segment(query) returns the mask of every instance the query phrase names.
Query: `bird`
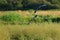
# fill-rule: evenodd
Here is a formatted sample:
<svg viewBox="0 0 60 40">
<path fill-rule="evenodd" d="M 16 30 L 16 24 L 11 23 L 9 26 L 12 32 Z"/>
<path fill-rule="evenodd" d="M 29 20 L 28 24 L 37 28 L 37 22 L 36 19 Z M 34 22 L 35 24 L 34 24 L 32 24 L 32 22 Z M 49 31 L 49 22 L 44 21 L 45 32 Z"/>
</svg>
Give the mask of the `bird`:
<svg viewBox="0 0 60 40">
<path fill-rule="evenodd" d="M 31 21 L 30 19 L 28 23 L 29 25 L 33 19 L 34 21 L 38 15 L 36 15 L 37 10 L 43 7 L 46 7 L 48 5 L 44 4 L 42 5 L 41 5 L 34 11 L 34 15 L 32 19 L 31 17 Z"/>
</svg>

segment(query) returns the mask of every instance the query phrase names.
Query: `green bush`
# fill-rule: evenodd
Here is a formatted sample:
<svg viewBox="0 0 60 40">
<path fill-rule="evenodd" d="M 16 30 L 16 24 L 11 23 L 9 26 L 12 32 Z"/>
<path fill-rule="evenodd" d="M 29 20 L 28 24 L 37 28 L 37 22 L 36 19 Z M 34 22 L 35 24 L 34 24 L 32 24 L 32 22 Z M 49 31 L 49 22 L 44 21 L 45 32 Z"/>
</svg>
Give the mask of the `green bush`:
<svg viewBox="0 0 60 40">
<path fill-rule="evenodd" d="M 48 15 L 45 16 L 41 15 L 39 17 L 39 15 L 31 21 L 33 21 L 33 22 L 37 23 L 48 22 L 52 22 L 52 16 Z"/>
<path fill-rule="evenodd" d="M 9 14 L 1 16 L 1 18 L 0 18 L 2 21 L 14 23 L 22 22 L 22 16 L 21 16 L 17 14 Z"/>
<path fill-rule="evenodd" d="M 0 20 L 4 21 L 5 22 L 15 24 L 25 24 L 34 23 L 38 23 L 49 22 L 47 23 L 51 22 L 55 23 L 53 22 L 60 23 L 60 17 L 54 17 L 50 15 L 37 15 L 37 17 L 33 17 L 35 16 L 33 14 L 29 15 L 26 17 L 16 14 L 15 14 L 11 13 L 13 14 L 8 14 L 1 16 L 0 15 Z"/>
<path fill-rule="evenodd" d="M 43 16 L 44 23 L 45 22 L 51 22 L 52 20 L 51 21 L 52 17 L 51 15 L 46 15 L 48 16 Z"/>
</svg>

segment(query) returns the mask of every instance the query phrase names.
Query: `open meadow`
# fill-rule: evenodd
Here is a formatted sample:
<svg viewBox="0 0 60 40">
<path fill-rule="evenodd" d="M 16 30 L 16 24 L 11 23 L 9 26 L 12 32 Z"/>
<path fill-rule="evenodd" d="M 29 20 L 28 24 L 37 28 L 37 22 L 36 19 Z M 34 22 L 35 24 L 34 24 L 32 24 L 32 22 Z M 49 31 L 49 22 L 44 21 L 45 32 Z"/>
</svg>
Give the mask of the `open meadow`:
<svg viewBox="0 0 60 40">
<path fill-rule="evenodd" d="M 53 10 L 41 11 L 37 11 L 36 15 L 37 14 L 38 15 L 37 18 L 36 18 L 33 20 L 30 19 L 34 16 L 34 11 L 33 10 L 23 11 L 18 10 L 16 11 L 0 11 L 0 40 L 60 40 L 60 11 L 59 10 L 57 11 L 58 10 L 53 11 L 55 10 L 51 11 Z M 31 23 L 30 24 L 26 24 L 30 21 L 28 20 L 31 20 Z"/>
</svg>

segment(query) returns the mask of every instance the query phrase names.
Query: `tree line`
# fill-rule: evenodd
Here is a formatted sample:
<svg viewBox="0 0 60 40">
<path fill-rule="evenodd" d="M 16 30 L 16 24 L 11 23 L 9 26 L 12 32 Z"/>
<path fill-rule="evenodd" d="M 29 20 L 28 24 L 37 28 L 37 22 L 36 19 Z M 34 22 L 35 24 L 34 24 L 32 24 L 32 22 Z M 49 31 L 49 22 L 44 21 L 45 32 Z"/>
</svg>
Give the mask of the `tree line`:
<svg viewBox="0 0 60 40">
<path fill-rule="evenodd" d="M 31 9 L 35 9 L 39 6 L 44 5 L 42 4 L 48 5 L 44 8 L 43 6 L 41 9 L 53 9 L 60 8 L 60 0 L 0 0 L 0 10 L 21 10 L 19 9 L 24 10 Z"/>
</svg>

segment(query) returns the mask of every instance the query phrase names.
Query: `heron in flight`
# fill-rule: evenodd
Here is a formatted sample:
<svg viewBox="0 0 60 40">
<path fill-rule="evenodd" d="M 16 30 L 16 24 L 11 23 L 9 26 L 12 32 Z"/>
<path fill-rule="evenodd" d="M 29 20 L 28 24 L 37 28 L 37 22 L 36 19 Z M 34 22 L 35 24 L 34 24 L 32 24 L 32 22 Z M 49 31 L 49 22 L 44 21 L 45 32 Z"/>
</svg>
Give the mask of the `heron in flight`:
<svg viewBox="0 0 60 40">
<path fill-rule="evenodd" d="M 44 4 L 42 5 L 41 5 L 34 11 L 34 15 L 32 19 L 30 20 L 29 20 L 28 24 L 30 24 L 33 19 L 34 21 L 37 16 L 36 14 L 37 10 L 43 7 L 44 7 L 48 6 Z"/>
</svg>

